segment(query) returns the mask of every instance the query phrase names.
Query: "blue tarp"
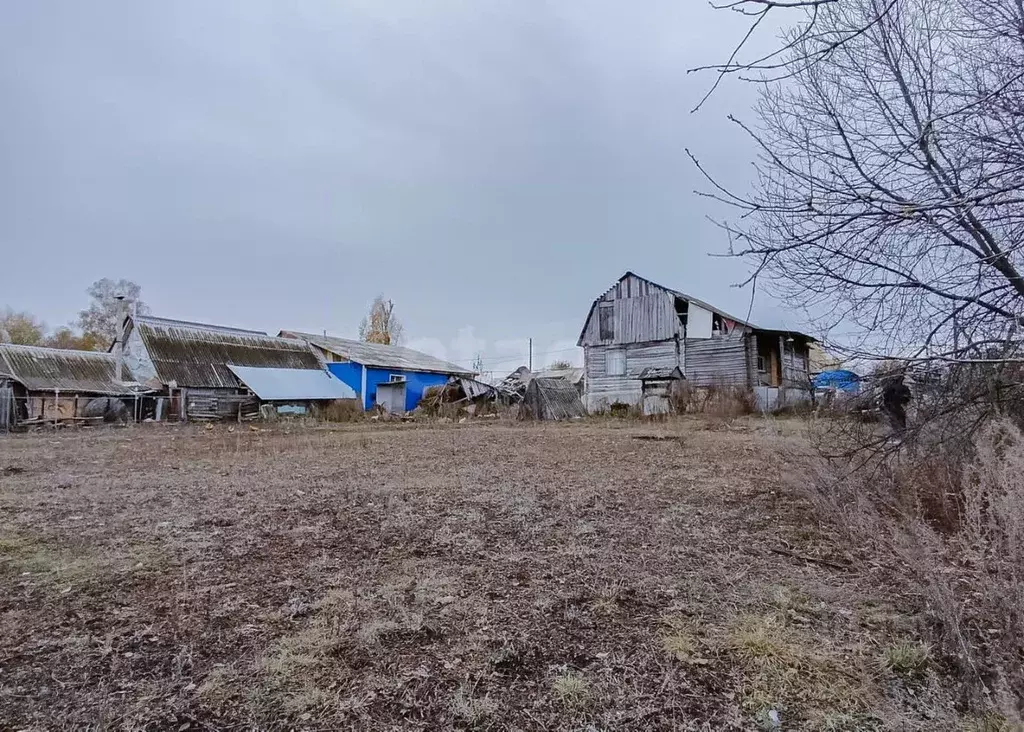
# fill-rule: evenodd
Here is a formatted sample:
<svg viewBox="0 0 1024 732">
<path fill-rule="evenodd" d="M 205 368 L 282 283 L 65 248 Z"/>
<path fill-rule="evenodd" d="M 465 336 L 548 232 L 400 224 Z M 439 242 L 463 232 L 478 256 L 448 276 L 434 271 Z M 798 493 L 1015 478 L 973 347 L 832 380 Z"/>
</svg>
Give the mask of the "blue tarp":
<svg viewBox="0 0 1024 732">
<path fill-rule="evenodd" d="M 833 388 L 843 392 L 854 393 L 858 393 L 860 388 L 860 377 L 852 371 L 846 370 L 832 370 L 820 373 L 814 378 L 813 383 L 815 389 L 829 389 Z"/>
</svg>

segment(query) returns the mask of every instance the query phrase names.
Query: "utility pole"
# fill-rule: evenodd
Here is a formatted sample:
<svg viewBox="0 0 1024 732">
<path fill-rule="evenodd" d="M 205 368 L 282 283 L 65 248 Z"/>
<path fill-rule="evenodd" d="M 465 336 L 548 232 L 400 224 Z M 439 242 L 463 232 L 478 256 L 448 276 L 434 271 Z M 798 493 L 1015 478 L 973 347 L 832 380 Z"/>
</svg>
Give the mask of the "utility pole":
<svg viewBox="0 0 1024 732">
<path fill-rule="evenodd" d="M 125 295 L 115 295 L 114 298 L 118 303 L 118 313 L 119 321 L 114 350 L 116 359 L 115 379 L 116 383 L 123 383 L 123 368 L 125 324 L 126 315 L 123 311 Z"/>
<path fill-rule="evenodd" d="M 532 340 L 532 336 L 529 340 L 529 363 L 528 367 L 531 373 L 533 372 L 533 359 Z"/>
</svg>

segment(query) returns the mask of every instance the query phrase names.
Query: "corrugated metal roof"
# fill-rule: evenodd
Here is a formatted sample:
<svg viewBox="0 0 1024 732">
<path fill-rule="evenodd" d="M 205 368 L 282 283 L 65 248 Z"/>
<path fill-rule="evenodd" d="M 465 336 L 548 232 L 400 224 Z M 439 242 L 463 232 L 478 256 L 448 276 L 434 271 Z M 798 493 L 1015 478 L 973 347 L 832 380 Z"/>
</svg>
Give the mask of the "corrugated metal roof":
<svg viewBox="0 0 1024 732">
<path fill-rule="evenodd" d="M 559 378 L 567 381 L 572 384 L 577 384 L 584 378 L 584 369 L 580 367 L 574 367 L 565 369 L 551 369 L 540 371 L 535 373 L 532 378 Z"/>
<path fill-rule="evenodd" d="M 385 345 L 292 331 L 282 331 L 280 335 L 302 339 L 324 350 L 362 365 L 390 369 L 457 375 L 475 375 L 471 370 L 415 350 L 401 346 Z"/>
<path fill-rule="evenodd" d="M 252 391 L 263 401 L 293 401 L 355 399 L 356 395 L 354 390 L 325 370 L 253 367 L 228 364 L 227 367 Z"/>
<path fill-rule="evenodd" d="M 139 315 L 134 321 L 156 370 L 158 380 L 164 384 L 175 383 L 180 387 L 203 388 L 237 388 L 239 381 L 226 364 L 255 367 L 323 370 L 321 362 L 305 342 L 300 340 L 274 337 L 262 332 L 230 328 Z"/>
<path fill-rule="evenodd" d="M 139 385 L 131 383 L 117 383 L 116 378 L 116 363 L 113 354 L 89 351 L 69 350 L 7 344 L 0 344 L 0 376 L 6 376 L 20 383 L 29 391 L 58 391 L 114 395 L 136 393 Z M 125 369 L 124 375 L 126 379 L 132 378 Z"/>
<path fill-rule="evenodd" d="M 470 399 L 476 399 L 482 397 L 489 396 L 495 393 L 495 387 L 478 380 L 467 377 L 452 377 L 452 381 L 458 383 L 461 387 L 466 397 Z"/>
<path fill-rule="evenodd" d="M 678 365 L 673 367 L 648 367 L 642 370 L 639 375 L 640 380 L 684 379 L 685 377 Z"/>
</svg>

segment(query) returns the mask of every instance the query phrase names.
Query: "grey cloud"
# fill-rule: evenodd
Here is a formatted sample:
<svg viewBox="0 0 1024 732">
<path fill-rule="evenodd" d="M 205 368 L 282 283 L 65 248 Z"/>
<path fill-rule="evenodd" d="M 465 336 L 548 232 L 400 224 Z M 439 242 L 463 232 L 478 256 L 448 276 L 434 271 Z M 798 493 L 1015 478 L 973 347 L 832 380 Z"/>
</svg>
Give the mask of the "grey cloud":
<svg viewBox="0 0 1024 732">
<path fill-rule="evenodd" d="M 55 325 L 73 317 L 91 280 L 104 276 L 135 278 L 157 314 L 270 329 L 285 327 L 353 335 L 368 301 L 379 291 L 395 299 L 410 338 L 427 340 L 463 360 L 478 346 L 492 363 L 516 360 L 508 345 L 532 336 L 551 351 L 574 341 L 591 300 L 628 268 L 738 312 L 747 312 L 747 294 L 727 287 L 743 277 L 743 265 L 705 255 L 725 250 L 725 237 L 704 216 L 721 211 L 691 193 L 701 181 L 683 151 L 689 146 L 732 184 L 748 179 L 753 149 L 723 118 L 728 111 L 749 115 L 752 89 L 727 83 L 699 115 L 688 114 L 711 78 L 685 74 L 686 68 L 723 57 L 741 27 L 702 3 L 389 2 L 280 4 L 269 0 L 225 2 L 39 2 L 6 4 L 0 30 L 0 234 L 6 263 L 0 303 L 30 309 Z M 756 310 L 773 320 L 797 318 L 764 301 Z"/>
</svg>

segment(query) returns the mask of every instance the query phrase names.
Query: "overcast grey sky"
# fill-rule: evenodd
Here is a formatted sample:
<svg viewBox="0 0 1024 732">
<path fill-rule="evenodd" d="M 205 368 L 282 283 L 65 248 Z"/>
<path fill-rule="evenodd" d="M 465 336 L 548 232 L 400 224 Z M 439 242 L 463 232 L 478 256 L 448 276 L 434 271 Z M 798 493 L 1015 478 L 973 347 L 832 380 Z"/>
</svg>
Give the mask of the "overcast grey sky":
<svg viewBox="0 0 1024 732">
<path fill-rule="evenodd" d="M 750 176 L 751 145 L 724 120 L 729 111 L 749 119 L 754 90 L 737 83 L 725 85 L 700 114 L 688 113 L 713 79 L 685 72 L 694 65 L 723 60 L 745 26 L 699 0 L 589 2 L 368 0 L 283 3 L 276 0 L 104 1 L 97 2 L 32 0 L 0 6 L 0 306 L 31 310 L 54 327 L 75 317 L 91 281 L 104 276 L 137 280 L 156 315 L 268 330 L 301 329 L 351 336 L 376 292 L 394 299 L 411 345 L 464 363 L 481 350 L 487 368 L 509 371 L 524 360 L 527 337 L 534 336 L 538 363 L 569 356 L 592 300 L 629 269 L 743 315 L 749 295 L 728 286 L 744 278 L 741 263 L 707 257 L 726 248 L 725 236 L 703 217 L 715 210 L 691 192 L 701 181 L 683 151 L 688 146 L 726 180 L 740 185 Z M 754 317 L 795 326 L 801 318 L 759 301 Z"/>
</svg>

